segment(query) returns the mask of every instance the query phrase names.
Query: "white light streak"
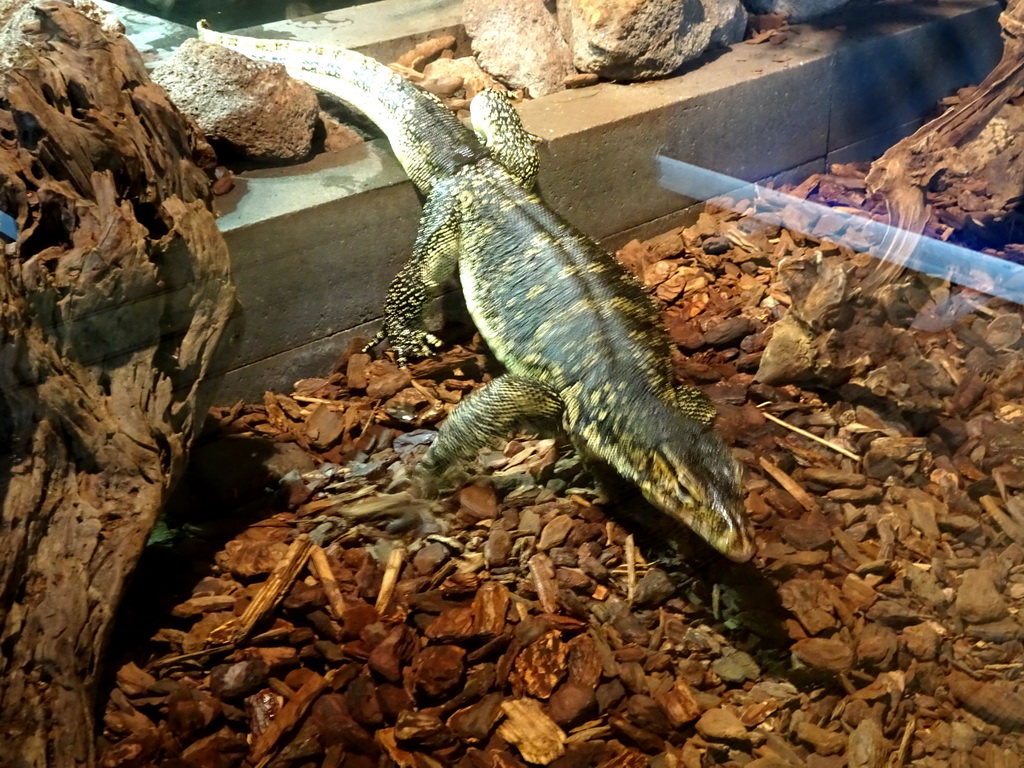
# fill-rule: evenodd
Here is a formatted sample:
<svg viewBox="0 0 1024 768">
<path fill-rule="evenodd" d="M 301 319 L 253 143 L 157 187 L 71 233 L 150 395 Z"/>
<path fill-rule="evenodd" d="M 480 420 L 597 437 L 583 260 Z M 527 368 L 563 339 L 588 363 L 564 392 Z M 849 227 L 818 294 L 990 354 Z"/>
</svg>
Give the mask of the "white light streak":
<svg viewBox="0 0 1024 768">
<path fill-rule="evenodd" d="M 1024 266 L 993 256 L 894 227 L 886 224 L 792 196 L 760 185 L 743 181 L 678 160 L 658 155 L 656 159 L 661 185 L 685 196 L 703 201 L 723 197 L 729 200 L 715 200 L 723 205 L 731 200 L 734 206 L 742 200 L 753 201 L 768 210 L 738 211 L 779 224 L 778 214 L 787 208 L 794 209 L 811 223 L 827 213 L 832 221 L 837 216 L 848 219 L 844 234 L 835 234 L 833 226 L 827 231 L 815 231 L 813 223 L 805 234 L 820 239 L 825 239 L 858 252 L 867 252 L 877 258 L 903 264 L 907 268 L 994 296 L 1024 305 Z"/>
</svg>

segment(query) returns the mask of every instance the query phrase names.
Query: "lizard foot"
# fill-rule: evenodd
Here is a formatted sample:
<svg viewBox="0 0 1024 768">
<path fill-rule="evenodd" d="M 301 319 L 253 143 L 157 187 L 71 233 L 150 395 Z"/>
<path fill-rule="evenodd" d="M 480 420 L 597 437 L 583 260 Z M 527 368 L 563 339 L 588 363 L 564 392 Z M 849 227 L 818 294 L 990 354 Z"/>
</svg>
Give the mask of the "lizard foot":
<svg viewBox="0 0 1024 768">
<path fill-rule="evenodd" d="M 309 532 L 312 539 L 323 546 L 356 526 L 365 525 L 382 529 L 390 533 L 417 531 L 421 536 L 439 531 L 442 527 L 435 514 L 435 505 L 423 498 L 418 498 L 407 491 L 394 494 L 380 494 L 342 505 L 330 514 L 324 515 L 309 521 L 316 526 Z"/>
<path fill-rule="evenodd" d="M 410 358 L 431 356 L 437 348 L 442 346 L 442 341 L 432 334 L 424 330 L 389 328 L 390 323 L 385 323 L 384 327 L 378 331 L 370 342 L 362 348 L 366 353 L 386 338 L 390 339 L 399 367 L 406 368 Z"/>
<path fill-rule="evenodd" d="M 420 498 L 431 499 L 453 493 L 466 484 L 477 479 L 486 479 L 487 476 L 478 476 L 470 472 L 465 466 L 453 466 L 442 469 L 431 465 L 424 460 L 414 470 L 412 474 L 415 492 Z"/>
</svg>

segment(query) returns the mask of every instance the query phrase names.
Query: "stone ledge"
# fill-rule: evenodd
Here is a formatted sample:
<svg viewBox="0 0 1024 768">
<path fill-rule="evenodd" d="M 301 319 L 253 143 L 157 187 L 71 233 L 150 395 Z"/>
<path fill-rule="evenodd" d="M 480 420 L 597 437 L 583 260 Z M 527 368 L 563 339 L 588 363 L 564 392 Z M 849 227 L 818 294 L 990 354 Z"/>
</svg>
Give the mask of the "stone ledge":
<svg viewBox="0 0 1024 768">
<path fill-rule="evenodd" d="M 355 50 L 383 61 L 393 61 L 415 44 L 427 39 L 443 35 L 453 35 L 462 49 L 468 53 L 468 39 L 462 25 L 462 0 L 380 0 L 375 3 L 242 29 L 237 33 L 250 36 L 300 40 L 307 42 L 335 45 Z"/>
</svg>

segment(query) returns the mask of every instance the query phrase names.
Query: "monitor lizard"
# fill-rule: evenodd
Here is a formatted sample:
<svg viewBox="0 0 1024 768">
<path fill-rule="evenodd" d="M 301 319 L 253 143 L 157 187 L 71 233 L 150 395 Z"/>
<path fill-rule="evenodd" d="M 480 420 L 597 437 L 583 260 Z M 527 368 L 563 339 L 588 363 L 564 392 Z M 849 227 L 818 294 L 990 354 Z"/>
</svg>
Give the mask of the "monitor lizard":
<svg viewBox="0 0 1024 768">
<path fill-rule="evenodd" d="M 421 476 L 437 476 L 514 431 L 524 420 L 563 428 L 583 460 L 599 460 L 636 485 L 651 504 L 686 525 L 729 558 L 746 562 L 756 551 L 752 527 L 744 511 L 740 466 L 712 426 L 716 410 L 702 391 L 676 382 L 671 361 L 671 343 L 655 302 L 610 253 L 550 209 L 534 191 L 538 151 L 511 104 L 497 91 L 482 91 L 471 103 L 472 130 L 437 99 L 370 57 L 332 46 L 216 34 L 200 21 L 200 38 L 255 58 L 283 64 L 293 76 L 352 105 L 382 129 L 400 163 L 425 200 L 412 258 L 393 280 L 387 294 L 382 328 L 367 348 L 388 337 L 402 366 L 413 356 L 428 356 L 441 342 L 424 326 L 425 303 L 457 272 L 469 311 L 487 345 L 506 370 L 455 407 L 417 469 Z"/>
</svg>

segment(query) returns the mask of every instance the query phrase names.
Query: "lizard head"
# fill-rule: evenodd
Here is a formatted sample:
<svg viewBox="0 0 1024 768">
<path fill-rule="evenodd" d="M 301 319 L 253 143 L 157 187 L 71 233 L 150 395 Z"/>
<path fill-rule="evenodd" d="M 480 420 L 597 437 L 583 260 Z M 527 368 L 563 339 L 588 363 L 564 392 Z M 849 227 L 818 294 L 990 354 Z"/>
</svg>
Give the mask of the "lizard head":
<svg viewBox="0 0 1024 768">
<path fill-rule="evenodd" d="M 681 431 L 695 434 L 678 435 L 676 439 L 661 442 L 650 448 L 636 481 L 647 499 L 675 519 L 685 524 L 726 556 L 738 562 L 745 562 L 755 554 L 756 546 L 751 525 L 744 509 L 742 490 L 742 469 L 721 439 L 711 428 L 698 424 Z"/>
<path fill-rule="evenodd" d="M 470 104 L 470 114 L 473 128 L 480 140 L 490 150 L 492 155 L 518 183 L 528 189 L 532 188 L 535 182 L 539 164 L 537 145 L 541 140 L 525 130 L 509 93 L 488 88 L 481 91 L 474 96 Z"/>
<path fill-rule="evenodd" d="M 583 445 L 583 452 L 605 462 L 626 479 L 636 484 L 646 499 L 676 521 L 687 526 L 730 559 L 743 563 L 755 555 L 756 545 L 752 526 L 745 512 L 742 488 L 742 469 L 712 425 L 714 411 L 710 404 L 697 408 L 681 408 L 679 404 L 643 395 L 632 397 L 621 391 L 613 398 L 603 391 L 601 397 L 584 399 L 571 389 L 562 394 L 566 404 L 565 426 L 578 447 Z M 615 398 L 617 407 L 613 410 L 607 403 Z"/>
<path fill-rule="evenodd" d="M 602 406 L 574 408 L 572 398 L 568 399 L 567 427 L 590 452 L 610 465 L 626 479 L 636 484 L 646 499 L 676 521 L 687 526 L 726 556 L 738 562 L 748 561 L 757 551 L 753 530 L 744 508 L 742 486 L 742 469 L 712 425 L 714 412 L 710 404 L 702 409 L 686 409 L 658 398 L 627 398 L 619 401 L 630 404 L 614 411 Z"/>
</svg>

